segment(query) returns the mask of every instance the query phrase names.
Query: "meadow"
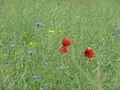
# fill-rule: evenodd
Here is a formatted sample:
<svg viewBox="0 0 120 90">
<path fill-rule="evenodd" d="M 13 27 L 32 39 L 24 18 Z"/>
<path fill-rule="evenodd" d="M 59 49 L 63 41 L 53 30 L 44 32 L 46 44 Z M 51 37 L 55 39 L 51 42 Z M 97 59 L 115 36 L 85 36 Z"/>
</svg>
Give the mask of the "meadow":
<svg viewBox="0 0 120 90">
<path fill-rule="evenodd" d="M 120 90 L 120 27 L 120 0 L 0 0 L 0 90 Z M 61 43 L 64 37 L 70 40 L 71 44 L 68 48 L 67 55 L 60 52 Z M 94 56 L 90 59 L 84 58 L 84 50 L 89 47 L 94 50 Z"/>
</svg>

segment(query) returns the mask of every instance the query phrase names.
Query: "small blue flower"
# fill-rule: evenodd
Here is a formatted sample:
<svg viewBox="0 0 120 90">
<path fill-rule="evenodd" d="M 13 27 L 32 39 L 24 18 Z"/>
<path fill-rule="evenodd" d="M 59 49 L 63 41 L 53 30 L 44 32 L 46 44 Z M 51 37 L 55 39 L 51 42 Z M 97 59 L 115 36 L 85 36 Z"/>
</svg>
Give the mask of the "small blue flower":
<svg viewBox="0 0 120 90">
<path fill-rule="evenodd" d="M 8 60 L 3 61 L 4 64 L 10 64 L 10 61 Z"/>
<path fill-rule="evenodd" d="M 41 85 L 40 90 L 44 90 L 44 87 L 42 86 Z"/>
<path fill-rule="evenodd" d="M 36 74 L 35 76 L 34 74 L 34 79 L 37 80 L 41 80 L 42 79 L 40 75 Z"/>
<path fill-rule="evenodd" d="M 114 32 L 113 31 L 112 36 L 115 36 L 117 34 Z"/>
<path fill-rule="evenodd" d="M 15 80 L 11 80 L 11 83 L 16 84 L 17 84 L 17 81 Z"/>
<path fill-rule="evenodd" d="M 58 69 L 58 71 L 63 72 L 64 72 L 65 68 L 64 66 L 60 66 Z"/>
<path fill-rule="evenodd" d="M 120 31 L 120 27 L 116 28 L 113 28 L 117 31 Z"/>
<path fill-rule="evenodd" d="M 40 22 L 36 22 L 35 24 L 38 28 L 41 24 Z"/>
<path fill-rule="evenodd" d="M 33 55 L 33 51 L 31 50 L 30 50 L 27 52 L 29 53 L 27 54 L 32 56 Z"/>
</svg>

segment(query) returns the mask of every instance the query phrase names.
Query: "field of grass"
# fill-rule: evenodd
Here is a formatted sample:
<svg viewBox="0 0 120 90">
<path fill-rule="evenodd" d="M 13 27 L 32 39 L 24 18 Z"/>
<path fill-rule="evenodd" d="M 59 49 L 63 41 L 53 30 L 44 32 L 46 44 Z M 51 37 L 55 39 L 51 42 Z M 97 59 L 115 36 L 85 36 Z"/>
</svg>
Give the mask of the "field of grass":
<svg viewBox="0 0 120 90">
<path fill-rule="evenodd" d="M 120 32 L 113 29 L 115 28 L 120 27 L 120 0 L 0 0 L 0 90 L 120 90 Z M 68 48 L 68 53 L 65 55 L 60 52 L 61 42 L 64 37 L 68 38 L 72 43 Z M 85 58 L 83 51 L 88 47 L 90 47 L 94 50 L 95 54 L 93 58 L 89 60 Z M 28 50 L 33 50 L 33 55 L 28 55 Z M 41 24 L 38 28 L 35 24 L 36 22 L 40 22 Z M 55 32 L 50 34 L 49 30 L 53 30 Z M 29 34 L 21 35 L 24 31 Z M 33 47 L 30 46 L 30 42 L 33 42 Z"/>
</svg>

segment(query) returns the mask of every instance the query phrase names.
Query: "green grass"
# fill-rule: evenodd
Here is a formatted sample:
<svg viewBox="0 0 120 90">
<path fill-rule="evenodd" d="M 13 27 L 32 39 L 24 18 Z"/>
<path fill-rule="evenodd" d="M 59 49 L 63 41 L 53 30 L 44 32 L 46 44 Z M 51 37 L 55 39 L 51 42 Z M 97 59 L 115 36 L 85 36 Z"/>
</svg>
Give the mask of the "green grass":
<svg viewBox="0 0 120 90">
<path fill-rule="evenodd" d="M 40 90 L 41 85 L 45 88 L 44 90 L 120 90 L 120 62 L 120 47 L 119 43 L 120 39 L 120 33 L 119 33 L 112 37 L 112 33 L 117 31 L 114 30 L 115 27 L 120 27 L 120 0 L 0 0 L 0 90 Z M 72 43 L 68 48 L 68 52 L 67 55 L 62 55 L 59 50 L 61 46 L 61 42 L 64 37 L 68 38 Z M 83 52 L 87 47 L 91 47 L 95 51 L 95 55 L 89 62 L 84 56 Z M 30 49 L 28 45 L 30 41 L 34 41 L 36 43 L 36 47 L 34 49 Z M 29 36 L 25 40 L 21 38 L 21 32 L 28 32 Z M 28 50 L 32 50 L 36 53 L 33 56 L 29 56 L 27 53 Z M 34 77 L 35 74 L 40 75 L 41 79 L 39 80 L 35 80 Z M 35 22 L 40 22 L 43 24 L 39 27 L 35 26 Z M 49 33 L 47 29 L 52 29 L 56 32 L 53 34 Z M 11 63 L 5 64 L 5 63 L 6 60 Z M 16 47 L 11 47 L 12 43 Z M 63 71 L 59 70 L 62 66 Z"/>
</svg>

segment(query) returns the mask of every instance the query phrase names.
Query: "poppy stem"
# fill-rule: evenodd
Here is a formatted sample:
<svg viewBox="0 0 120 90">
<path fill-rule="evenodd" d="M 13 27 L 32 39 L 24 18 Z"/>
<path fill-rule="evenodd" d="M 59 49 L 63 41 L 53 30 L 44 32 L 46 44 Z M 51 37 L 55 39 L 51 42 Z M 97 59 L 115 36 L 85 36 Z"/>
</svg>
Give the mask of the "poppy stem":
<svg viewBox="0 0 120 90">
<path fill-rule="evenodd" d="M 90 60 L 86 60 L 86 64 L 88 64 Z"/>
</svg>

